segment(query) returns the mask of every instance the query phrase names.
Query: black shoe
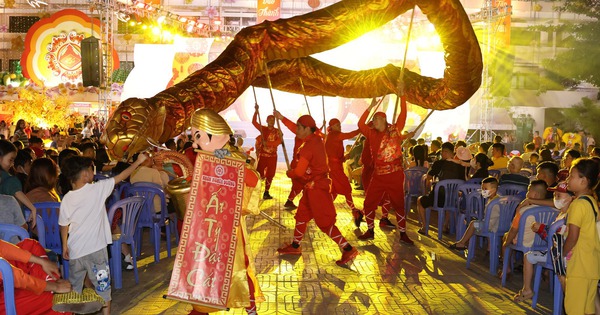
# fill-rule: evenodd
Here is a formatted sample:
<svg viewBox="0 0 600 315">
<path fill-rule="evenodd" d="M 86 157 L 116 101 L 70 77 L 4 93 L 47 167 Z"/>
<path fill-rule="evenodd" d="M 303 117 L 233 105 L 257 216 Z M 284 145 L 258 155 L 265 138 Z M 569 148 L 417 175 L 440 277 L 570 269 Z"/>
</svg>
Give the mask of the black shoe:
<svg viewBox="0 0 600 315">
<path fill-rule="evenodd" d="M 263 195 L 263 200 L 269 200 L 274 198 L 268 193 L 270 192 L 266 191 L 265 191 Z"/>
<path fill-rule="evenodd" d="M 382 228 L 391 228 L 393 229 L 397 227 L 387 218 L 382 218 L 379 223 L 379 227 Z"/>
<path fill-rule="evenodd" d="M 355 223 L 356 227 L 360 227 L 360 225 L 363 219 L 364 215 L 362 211 L 358 210 L 354 211 L 353 210 L 352 216 L 353 214 L 354 225 Z"/>
<path fill-rule="evenodd" d="M 287 201 L 284 205 L 284 209 L 287 210 L 293 210 L 297 208 L 297 206 L 292 202 L 294 201 L 288 200 Z"/>
</svg>

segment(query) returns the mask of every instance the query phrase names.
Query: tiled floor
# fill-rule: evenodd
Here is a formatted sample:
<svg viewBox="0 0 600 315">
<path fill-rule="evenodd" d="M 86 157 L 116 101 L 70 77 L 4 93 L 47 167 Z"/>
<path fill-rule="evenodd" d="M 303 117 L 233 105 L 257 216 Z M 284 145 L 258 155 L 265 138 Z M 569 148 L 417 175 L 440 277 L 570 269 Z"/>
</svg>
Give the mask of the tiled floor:
<svg viewBox="0 0 600 315">
<path fill-rule="evenodd" d="M 416 222 L 409 219 L 408 234 L 415 242 L 414 246 L 399 244 L 397 230 L 383 231 L 376 227 L 375 241 L 357 241 L 357 231 L 352 223 L 350 210 L 342 197 L 338 197 L 335 204 L 338 210 L 337 225 L 351 243 L 359 248 L 361 254 L 348 269 L 340 267 L 334 263 L 341 255 L 336 245 L 311 222 L 302 245 L 303 253 L 301 257 L 291 258 L 279 258 L 275 249 L 291 240 L 294 223 L 293 212 L 283 210 L 289 187 L 289 180 L 279 171 L 270 193 L 276 198 L 262 203 L 262 209 L 290 229 L 282 231 L 261 217 L 249 217 L 247 221 L 251 244 L 257 268 L 257 276 L 266 301 L 258 306 L 258 314 L 449 314 L 520 313 L 543 314 L 551 313 L 552 297 L 546 286 L 541 289 L 537 310 L 531 310 L 531 302 L 517 304 L 512 301 L 512 297 L 521 286 L 522 276 L 518 272 L 510 279 L 507 288 L 502 288 L 498 279 L 488 273 L 488 262 L 481 249 L 470 269 L 465 268 L 465 254 L 447 249 L 447 243 L 455 237 L 446 235 L 441 243 L 435 237 L 425 238 L 416 233 Z M 171 275 L 173 257 L 167 258 L 164 244 L 162 258 L 158 264 L 154 263 L 150 246 L 144 246 L 143 258 L 140 262 L 140 285 L 135 285 L 132 272 L 124 274 L 123 290 L 113 290 L 113 314 L 187 314 L 191 309 L 191 305 L 163 298 Z M 355 201 L 360 208 L 364 199 L 362 192 L 354 191 Z M 242 308 L 216 314 L 246 314 Z M 362 231 L 367 228 L 363 222 Z"/>
</svg>

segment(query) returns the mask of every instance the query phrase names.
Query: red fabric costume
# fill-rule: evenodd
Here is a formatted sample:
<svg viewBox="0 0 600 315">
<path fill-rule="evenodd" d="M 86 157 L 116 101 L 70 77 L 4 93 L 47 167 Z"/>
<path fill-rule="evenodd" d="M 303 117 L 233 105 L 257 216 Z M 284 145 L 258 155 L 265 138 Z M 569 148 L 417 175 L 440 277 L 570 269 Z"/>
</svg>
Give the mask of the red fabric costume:
<svg viewBox="0 0 600 315">
<path fill-rule="evenodd" d="M 292 184 L 291 190 L 288 196 L 288 200 L 293 202 L 294 198 L 302 191 L 303 185 L 299 179 L 291 178 Z M 296 136 L 294 139 L 294 146 L 292 154 L 293 158 L 290 164 L 291 169 L 296 168 L 298 161 L 294 158 L 296 153 L 304 141 Z M 285 117 L 281 121 L 292 133 L 296 134 L 297 130 L 297 125 L 293 122 Z"/>
<path fill-rule="evenodd" d="M 361 177 L 362 184 L 365 192 L 367 191 L 373 175 L 374 169 L 373 161 L 370 148 L 370 143 L 368 139 L 365 139 L 363 146 L 363 150 L 361 156 L 361 162 L 363 166 Z M 388 218 L 389 212 L 391 209 L 391 202 L 389 197 L 386 193 L 383 198 L 379 203 L 382 208 L 382 218 Z"/>
<path fill-rule="evenodd" d="M 349 133 L 345 133 L 331 129 L 326 137 L 325 143 L 325 147 L 329 165 L 330 173 L 329 172 L 332 182 L 332 197 L 334 201 L 338 194 L 343 195 L 345 198 L 347 203 L 353 211 L 358 211 L 353 202 L 352 193 L 352 189 L 348 178 L 344 172 L 343 164 L 345 159 L 344 156 L 343 140 L 351 139 L 360 133 L 358 129 Z"/>
<path fill-rule="evenodd" d="M 336 219 L 336 212 L 330 192 L 331 186 L 331 180 L 328 175 L 328 167 L 324 144 L 322 138 L 315 134 L 311 134 L 305 138 L 303 143 L 295 154 L 295 159 L 297 159 L 299 164 L 298 168 L 288 171 L 289 176 L 298 178 L 303 184 L 303 194 L 301 199 L 295 216 L 296 222 L 294 237 L 294 243 L 300 244 L 306 230 L 308 222 L 313 218 L 319 228 L 336 242 L 341 249 L 349 244 L 335 225 Z M 304 171 L 302 165 L 306 165 Z"/>
<path fill-rule="evenodd" d="M 366 122 L 370 111 L 365 111 L 358 122 L 359 129 L 367 139 L 369 146 L 365 145 L 364 150 L 370 151 L 374 166 L 373 174 L 370 183 L 365 186 L 366 195 L 364 203 L 364 211 L 369 230 L 373 231 L 374 227 L 375 211 L 378 205 L 385 195 L 389 196 L 392 206 L 396 209 L 398 225 L 400 231 L 405 233 L 406 227 L 404 201 L 404 175 L 402 167 L 402 155 L 401 146 L 403 138 L 401 132 L 404 127 L 407 113 L 405 98 L 402 98 L 401 105 L 401 113 L 395 125 L 388 125 L 385 131 L 381 132 L 369 127 Z"/>
<path fill-rule="evenodd" d="M 265 192 L 268 192 L 270 188 L 272 180 L 275 176 L 277 163 L 277 148 L 282 142 L 281 134 L 279 129 L 266 126 L 261 126 L 258 122 L 258 112 L 255 112 L 253 118 L 252 123 L 261 133 L 261 139 L 257 138 L 257 154 L 258 162 L 256 168 L 261 177 L 266 179 L 265 184 Z"/>
<path fill-rule="evenodd" d="M 55 281 L 45 273 L 40 265 L 28 262 L 32 254 L 47 259 L 46 253 L 42 246 L 36 241 L 31 239 L 25 239 L 16 246 L 0 240 L 0 256 L 7 260 L 13 267 L 15 291 L 15 301 L 17 314 L 26 314 L 30 315 L 45 314 L 71 314 L 52 311 L 52 302 L 53 294 L 48 291 L 43 291 L 46 287 L 46 281 Z M 4 294 L 0 291 L 0 314 L 5 314 L 5 309 Z M 1 285 L 0 290 L 3 291 Z"/>
</svg>

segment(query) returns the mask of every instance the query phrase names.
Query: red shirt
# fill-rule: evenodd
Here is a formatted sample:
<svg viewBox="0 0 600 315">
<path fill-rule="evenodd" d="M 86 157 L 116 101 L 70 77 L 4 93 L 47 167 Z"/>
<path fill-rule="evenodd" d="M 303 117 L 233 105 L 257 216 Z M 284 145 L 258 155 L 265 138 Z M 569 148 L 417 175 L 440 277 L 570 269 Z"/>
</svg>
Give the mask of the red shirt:
<svg viewBox="0 0 600 315">
<path fill-rule="evenodd" d="M 302 179 L 308 182 L 311 181 L 319 182 L 323 179 L 328 179 L 328 175 L 329 169 L 325 150 L 325 146 L 321 137 L 315 134 L 312 134 L 305 138 L 296 155 L 298 159 L 304 158 L 309 162 L 308 167 Z"/>
<path fill-rule="evenodd" d="M 344 160 L 344 153 L 343 140 L 351 139 L 360 133 L 358 129 L 348 133 L 344 133 L 339 131 L 332 130 L 327 134 L 325 142 L 325 148 L 329 163 L 342 163 Z"/>
<path fill-rule="evenodd" d="M 377 159 L 378 159 L 380 147 L 385 134 L 390 130 L 386 130 L 382 132 L 378 131 L 374 128 L 371 128 L 368 126 L 366 121 L 368 117 L 370 112 L 369 110 L 365 110 L 365 111 L 360 118 L 358 124 L 359 130 L 361 131 L 368 141 L 369 146 L 365 143 L 363 151 L 369 149 L 372 157 L 376 165 L 379 164 Z M 401 132 L 405 125 L 406 118 L 407 114 L 406 102 L 404 98 L 402 98 L 401 105 L 401 111 L 396 122 L 395 126 L 397 131 Z"/>
<path fill-rule="evenodd" d="M 257 150 L 257 154 L 260 156 L 269 157 L 277 157 L 277 146 L 282 143 L 282 138 L 279 129 L 275 128 L 271 128 L 267 126 L 261 126 L 258 122 L 257 118 L 259 113 L 254 113 L 252 124 L 261 132 L 262 139 L 265 139 L 260 145 L 260 150 Z"/>
</svg>

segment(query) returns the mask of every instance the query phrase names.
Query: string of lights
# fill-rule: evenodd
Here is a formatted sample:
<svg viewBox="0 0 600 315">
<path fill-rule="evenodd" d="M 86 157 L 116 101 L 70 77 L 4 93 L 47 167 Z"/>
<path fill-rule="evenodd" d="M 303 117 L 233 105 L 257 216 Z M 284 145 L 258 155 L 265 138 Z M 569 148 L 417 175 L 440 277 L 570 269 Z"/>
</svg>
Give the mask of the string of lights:
<svg viewBox="0 0 600 315">
<path fill-rule="evenodd" d="M 187 37 L 210 37 L 230 35 L 221 30 L 222 22 L 218 14 L 218 10 L 213 7 L 209 7 L 204 11 L 202 16 L 190 17 L 183 16 L 169 11 L 159 6 L 135 0 L 127 3 L 117 1 L 114 5 L 113 11 L 117 19 L 124 23 L 128 23 L 130 27 L 139 27 L 145 30 L 149 29 L 158 34 L 168 35 L 181 34 Z M 106 5 L 103 1 L 93 0 L 92 7 L 102 7 Z"/>
</svg>

